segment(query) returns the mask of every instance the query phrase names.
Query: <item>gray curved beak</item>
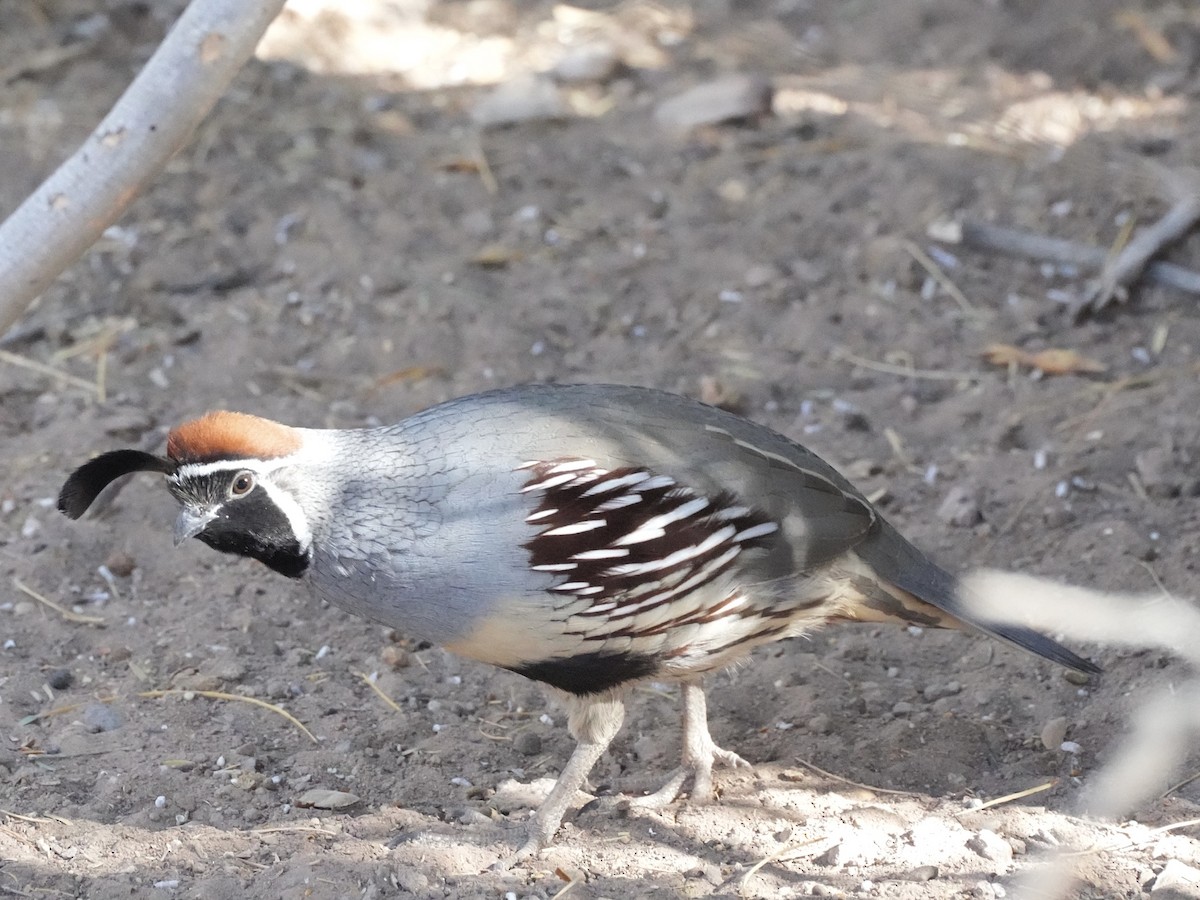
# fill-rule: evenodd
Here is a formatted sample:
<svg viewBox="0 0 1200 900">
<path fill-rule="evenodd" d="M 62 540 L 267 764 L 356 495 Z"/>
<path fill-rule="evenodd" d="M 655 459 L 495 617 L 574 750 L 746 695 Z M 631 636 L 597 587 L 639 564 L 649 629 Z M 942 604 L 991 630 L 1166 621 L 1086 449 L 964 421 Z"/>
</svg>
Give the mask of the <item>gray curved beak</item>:
<svg viewBox="0 0 1200 900">
<path fill-rule="evenodd" d="M 192 509 L 184 508 L 179 514 L 174 527 L 174 545 L 178 546 L 188 539 L 201 533 L 215 517 L 215 513 L 211 511 L 200 513 Z"/>
</svg>

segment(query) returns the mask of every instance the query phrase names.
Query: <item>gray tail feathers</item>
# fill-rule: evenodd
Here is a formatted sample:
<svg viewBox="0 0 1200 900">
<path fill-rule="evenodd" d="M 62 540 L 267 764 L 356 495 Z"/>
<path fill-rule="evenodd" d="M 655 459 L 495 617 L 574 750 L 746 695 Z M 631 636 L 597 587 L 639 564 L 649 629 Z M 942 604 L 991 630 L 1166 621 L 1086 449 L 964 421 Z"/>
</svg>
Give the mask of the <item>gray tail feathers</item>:
<svg viewBox="0 0 1200 900">
<path fill-rule="evenodd" d="M 870 566 L 883 582 L 888 582 L 922 601 L 950 615 L 955 620 L 1065 667 L 1089 674 L 1101 673 L 1100 668 L 1052 639 L 1032 629 L 1013 622 L 1004 622 L 972 613 L 968 599 L 964 599 L 960 580 L 935 564 L 884 521 L 880 520 L 878 529 L 855 549 L 858 554 Z"/>
</svg>

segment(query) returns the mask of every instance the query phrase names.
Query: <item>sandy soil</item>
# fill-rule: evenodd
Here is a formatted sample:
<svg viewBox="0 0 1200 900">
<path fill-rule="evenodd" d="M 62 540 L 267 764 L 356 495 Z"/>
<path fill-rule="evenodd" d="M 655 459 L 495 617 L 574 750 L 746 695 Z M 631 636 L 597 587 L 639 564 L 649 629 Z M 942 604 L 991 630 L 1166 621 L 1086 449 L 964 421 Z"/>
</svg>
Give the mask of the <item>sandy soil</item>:
<svg viewBox="0 0 1200 900">
<path fill-rule="evenodd" d="M 934 257 L 960 301 L 915 258 L 931 224 L 966 215 L 1108 246 L 1128 218 L 1151 219 L 1167 206 L 1153 166 L 1182 167 L 1199 157 L 1200 19 L 1184 5 L 1068 0 L 1044 4 L 917 0 L 626 4 L 587 17 L 543 2 L 438 3 L 387 27 L 428 54 L 404 72 L 375 73 L 388 54 L 364 45 L 344 60 L 329 48 L 354 30 L 276 35 L 275 56 L 306 52 L 314 70 L 278 58 L 250 65 L 195 139 L 110 233 L 46 295 L 3 349 L 67 373 L 59 378 L 6 361 L 0 369 L 0 894 L 27 897 L 555 897 L 844 896 L 935 898 L 1001 896 L 1054 849 L 1079 850 L 1077 897 L 1199 896 L 1200 830 L 1176 825 L 1200 815 L 1200 781 L 1175 788 L 1198 764 L 1161 772 L 1162 790 L 1121 823 L 1092 819 L 1078 801 L 1150 699 L 1186 682 L 1188 670 L 1163 652 L 1083 646 L 1107 671 L 1089 684 L 977 636 L 844 626 L 761 652 L 746 667 L 710 680 L 713 736 L 755 764 L 753 772 L 719 773 L 717 805 L 571 817 L 545 857 L 503 875 L 490 872 L 572 749 L 560 709 L 529 681 L 468 663 L 323 606 L 253 564 L 170 543 L 173 502 L 151 477 L 133 481 L 102 518 L 70 524 L 51 507 L 62 478 L 91 453 L 121 445 L 158 449 L 170 424 L 213 407 L 232 407 L 307 425 L 343 427 L 397 419 L 436 401 L 488 387 L 527 381 L 627 381 L 718 400 L 802 440 L 847 472 L 909 537 L 951 568 L 993 564 L 1117 589 L 1195 592 L 1200 323 L 1193 298 L 1148 288 L 1102 319 L 1072 326 L 1057 300 L 1084 284 L 1077 273 L 955 250 Z M 14 207 L 90 129 L 156 44 L 172 12 L 156 5 L 47 0 L 0 7 L 0 214 Z M 591 781 L 599 795 L 652 788 L 677 759 L 676 689 L 651 684 L 635 692 L 626 726 Z M 564 116 L 479 131 L 470 118 L 492 80 L 546 68 L 587 41 L 606 45 L 617 67 L 558 90 Z M 775 88 L 769 112 L 679 132 L 655 120 L 662 101 L 727 72 L 751 73 Z M 1103 375 L 1038 379 L 983 364 L 979 351 L 991 342 L 1076 349 L 1106 366 Z M 358 802 L 337 811 L 299 805 L 311 788 L 351 792 Z M 977 803 L 1050 784 L 1050 788 L 981 811 Z M 1172 257 L 1195 265 L 1200 247 L 1192 237 Z M 251 699 L 286 708 L 304 730 Z"/>
</svg>

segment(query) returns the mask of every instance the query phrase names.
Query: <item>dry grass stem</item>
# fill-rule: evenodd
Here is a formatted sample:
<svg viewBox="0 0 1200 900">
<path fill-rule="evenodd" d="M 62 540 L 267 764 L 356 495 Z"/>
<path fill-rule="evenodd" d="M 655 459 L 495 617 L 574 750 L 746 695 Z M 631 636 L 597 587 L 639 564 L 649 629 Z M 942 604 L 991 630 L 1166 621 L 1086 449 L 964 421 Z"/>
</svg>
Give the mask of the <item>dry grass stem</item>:
<svg viewBox="0 0 1200 900">
<path fill-rule="evenodd" d="M 8 364 L 54 378 L 94 396 L 97 396 L 97 385 L 47 364 L 4 350 L 0 350 L 0 361 Z"/>
<path fill-rule="evenodd" d="M 244 702 L 270 711 L 283 717 L 303 733 L 314 743 L 319 743 L 318 739 L 297 719 L 281 707 L 256 698 L 231 694 L 219 691 L 172 689 L 139 692 L 138 697 L 153 699 L 169 696 L 200 696 L 210 699 Z"/>
<path fill-rule="evenodd" d="M 364 673 L 358 672 L 353 673 L 367 684 L 377 696 L 379 696 L 393 711 L 402 712 L 401 707 L 389 696 L 381 689 L 372 677 Z"/>
<path fill-rule="evenodd" d="M 981 381 L 987 377 L 985 373 L 947 370 L 939 370 L 921 369 L 872 360 L 857 355 L 843 348 L 836 348 L 832 353 L 832 359 L 873 371 L 905 377 L 923 380 L 948 381 Z"/>
<path fill-rule="evenodd" d="M 90 624 L 100 626 L 106 625 L 106 620 L 100 617 L 77 613 L 53 601 L 27 586 L 17 578 L 13 578 L 12 583 L 17 590 L 59 613 L 65 620 L 80 624 Z"/>
<path fill-rule="evenodd" d="M 882 788 L 860 783 L 827 771 L 797 756 L 795 762 L 821 775 L 858 788 L 882 794 L 911 797 L 919 795 L 913 792 L 895 789 Z"/>
</svg>

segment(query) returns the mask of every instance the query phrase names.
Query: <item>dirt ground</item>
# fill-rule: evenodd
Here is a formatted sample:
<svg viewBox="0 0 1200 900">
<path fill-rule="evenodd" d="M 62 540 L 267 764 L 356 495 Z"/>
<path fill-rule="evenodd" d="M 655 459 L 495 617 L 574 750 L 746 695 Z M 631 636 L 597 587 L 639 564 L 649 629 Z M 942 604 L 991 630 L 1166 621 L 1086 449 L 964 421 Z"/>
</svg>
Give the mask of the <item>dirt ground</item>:
<svg viewBox="0 0 1200 900">
<path fill-rule="evenodd" d="M 911 539 L 952 569 L 990 564 L 1112 589 L 1196 593 L 1200 322 L 1194 297 L 1146 287 L 1103 317 L 1072 325 L 1061 302 L 1087 282 L 1078 272 L 938 245 L 929 227 L 966 216 L 1109 247 L 1129 221 L 1150 221 L 1169 205 L 1157 168 L 1180 171 L 1200 156 L 1200 15 L 1183 3 L 794 0 L 596 5 L 591 12 L 532 1 L 379 5 L 375 23 L 291 16 L 168 170 L 4 341 L 0 383 L 0 896 L 118 898 L 556 897 L 1000 897 L 1056 850 L 1075 852 L 1076 897 L 1200 897 L 1200 807 L 1197 755 L 1160 774 L 1161 790 L 1120 823 L 1090 817 L 1080 798 L 1130 731 L 1136 713 L 1192 676 L 1165 651 L 1072 643 L 1106 669 L 1084 685 L 1049 665 L 975 636 L 846 625 L 769 649 L 709 685 L 714 738 L 754 763 L 754 772 L 719 771 L 717 805 L 570 816 L 552 850 L 504 875 L 487 869 L 515 846 L 522 823 L 572 750 L 561 709 L 528 680 L 465 662 L 322 605 L 257 565 L 170 542 L 174 502 L 151 476 L 133 480 L 103 516 L 72 524 L 52 508 L 63 477 L 92 453 L 125 445 L 160 449 L 167 427 L 210 408 L 231 407 L 305 425 L 347 427 L 397 419 L 439 400 L 525 381 L 615 381 L 650 385 L 715 400 L 800 439 L 847 473 Z M 0 7 L 0 215 L 12 209 L 88 133 L 156 45 L 178 4 L 43 0 Z M 651 789 L 677 761 L 676 687 L 650 684 L 634 692 L 625 728 L 591 778 L 597 795 Z M 769 109 L 755 90 L 737 120 L 682 129 L 664 122 L 664 101 L 728 73 L 746 73 L 772 88 Z M 1106 367 L 1100 375 L 1039 378 L 983 363 L 980 350 L 991 343 L 1075 349 Z M 493 88 L 561 65 L 548 110 L 516 124 L 478 127 Z M 302 807 L 304 793 L 319 787 L 359 798 L 341 810 Z M 1197 265 L 1200 238 L 1191 237 L 1170 258 Z M 978 802 L 1036 791 L 981 811 Z"/>
</svg>

